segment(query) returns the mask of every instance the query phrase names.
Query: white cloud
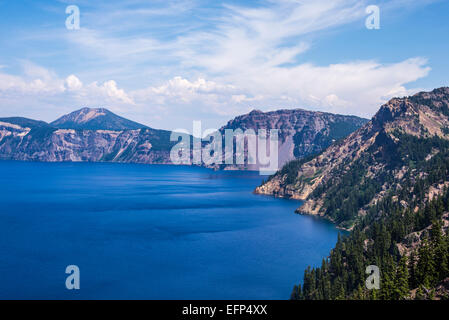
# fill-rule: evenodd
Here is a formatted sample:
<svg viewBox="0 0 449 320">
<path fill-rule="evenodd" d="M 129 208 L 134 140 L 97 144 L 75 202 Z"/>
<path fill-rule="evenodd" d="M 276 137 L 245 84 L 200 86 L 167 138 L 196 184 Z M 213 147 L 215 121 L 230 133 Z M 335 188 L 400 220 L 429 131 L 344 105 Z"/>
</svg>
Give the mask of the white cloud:
<svg viewBox="0 0 449 320">
<path fill-rule="evenodd" d="M 244 71 L 254 68 L 269 68 L 289 63 L 294 63 L 296 58 L 311 46 L 300 37 L 322 30 L 336 27 L 350 23 L 364 16 L 364 1 L 344 0 L 326 1 L 328 0 L 288 1 L 272 1 L 271 5 L 258 8 L 250 8 L 234 6 L 226 6 L 227 11 L 212 31 L 207 32 L 203 31 L 186 35 L 179 39 L 179 44 L 181 56 L 189 65 L 202 67 L 212 72 L 232 73 L 236 70 Z M 189 51 L 184 48 L 190 46 Z"/>
<path fill-rule="evenodd" d="M 345 0 L 265 0 L 253 8 L 225 5 L 220 9 L 197 11 L 198 19 L 185 21 L 183 14 L 190 15 L 196 2 L 180 0 L 175 11 L 172 2 L 157 2 L 160 6 L 152 10 L 138 6 L 146 1 L 133 1 L 133 5 L 107 1 L 83 3 L 83 18 L 81 30 L 75 32 L 59 31 L 28 35 L 35 41 L 59 41 L 67 44 L 67 54 L 77 61 L 76 68 L 62 73 L 69 76 L 59 75 L 49 69 L 24 61 L 22 75 L 9 74 L 0 69 L 0 113 L 10 107 L 18 116 L 28 108 L 34 108 L 36 114 L 45 114 L 44 107 L 53 106 L 45 120 L 51 120 L 57 107 L 64 108 L 58 114 L 80 106 L 106 106 L 113 110 L 122 110 L 124 116 L 138 116 L 148 120 L 141 121 L 155 127 L 186 126 L 182 121 L 205 118 L 213 119 L 215 125 L 221 124 L 229 118 L 256 108 L 264 110 L 298 107 L 370 117 L 388 98 L 409 94 L 415 90 L 406 88 L 415 81 L 428 75 L 430 68 L 424 58 L 412 58 L 387 64 L 380 61 L 357 61 L 319 65 L 303 60 L 303 53 L 310 49 L 323 31 L 330 31 L 357 21 L 363 26 L 367 1 Z M 383 16 L 389 10 L 409 6 L 410 0 L 396 0 L 388 2 L 380 1 Z"/>
<path fill-rule="evenodd" d="M 72 108 L 80 106 L 102 106 L 107 105 L 113 108 L 134 105 L 132 98 L 126 93 L 124 89 L 119 88 L 114 80 L 106 81 L 102 83 L 94 82 L 86 85 L 75 75 L 70 75 L 63 80 L 53 72 L 42 67 L 27 62 L 23 64 L 24 68 L 23 74 L 19 76 L 8 74 L 0 71 L 0 112 L 10 114 L 16 110 L 24 110 L 25 114 L 17 113 L 14 115 L 25 115 L 30 112 L 24 108 L 31 108 L 35 111 L 40 111 L 44 113 L 43 106 L 50 104 L 57 106 L 69 106 Z"/>
<path fill-rule="evenodd" d="M 74 75 L 73 74 L 69 76 L 65 79 L 67 89 L 73 91 L 79 90 L 83 87 L 83 83 Z"/>
<path fill-rule="evenodd" d="M 358 61 L 318 66 L 311 63 L 301 62 L 301 53 L 309 49 L 311 41 L 306 41 L 310 35 L 316 36 L 318 31 L 333 29 L 359 20 L 363 22 L 367 1 L 343 0 L 329 1 L 323 0 L 303 1 L 284 0 L 270 1 L 271 5 L 254 8 L 227 6 L 228 11 L 212 31 L 192 33 L 179 39 L 179 56 L 184 63 L 190 66 L 200 68 L 211 75 L 210 79 L 220 83 L 227 83 L 237 88 L 238 94 L 231 94 L 221 109 L 237 105 L 251 104 L 263 110 L 284 107 L 304 107 L 339 113 L 352 114 L 369 117 L 376 112 L 380 104 L 393 96 L 406 94 L 412 91 L 405 88 L 406 85 L 428 75 L 430 69 L 425 58 L 413 58 L 390 64 L 373 61 Z M 382 8 L 384 14 L 390 8 L 409 4 L 401 0 L 383 3 Z"/>
<path fill-rule="evenodd" d="M 192 81 L 177 76 L 158 86 L 152 86 L 142 90 L 133 91 L 131 94 L 141 105 L 150 104 L 172 108 L 174 112 L 173 117 L 176 112 L 176 108 L 189 109 L 195 106 L 193 112 L 214 113 L 220 115 L 227 115 L 234 114 L 236 111 L 231 103 L 232 95 L 238 91 L 234 86 L 227 84 L 221 84 L 201 78 Z M 233 110 L 230 114 L 229 110 Z"/>
<path fill-rule="evenodd" d="M 430 70 L 425 59 L 419 58 L 414 58 L 393 64 L 383 64 L 372 61 L 362 61 L 351 63 L 330 65 L 322 67 L 309 64 L 304 64 L 288 69 L 276 67 L 257 71 L 247 76 L 246 81 L 242 82 L 237 74 L 226 77 L 240 88 L 245 85 L 244 91 L 257 95 L 265 95 L 265 101 L 272 105 L 287 103 L 287 107 L 302 106 L 309 106 L 319 110 L 364 116 L 368 117 L 374 114 L 380 105 L 393 96 L 407 95 L 409 92 L 404 85 L 426 76 Z M 283 102 L 281 96 L 289 97 L 294 100 Z"/>
<path fill-rule="evenodd" d="M 23 101 L 27 101 L 26 105 L 36 108 L 49 103 L 75 108 L 79 106 L 105 106 L 131 115 L 135 112 L 150 113 L 154 110 L 174 119 L 183 115 L 187 118 L 198 119 L 215 114 L 221 122 L 231 117 L 248 111 L 253 108 L 265 110 L 303 106 L 316 110 L 358 115 L 368 117 L 375 113 L 380 105 L 393 96 L 402 96 L 414 92 L 405 88 L 404 84 L 414 81 L 427 75 L 430 69 L 425 59 L 413 58 L 394 64 L 383 64 L 372 61 L 363 61 L 325 66 L 317 66 L 310 64 L 302 64 L 293 68 L 267 67 L 263 69 L 247 70 L 245 77 L 241 77 L 239 72 L 221 78 L 222 83 L 201 78 L 190 80 L 177 76 L 160 85 L 127 92 L 118 86 L 115 80 L 109 80 L 102 83 L 94 82 L 86 85 L 75 75 L 70 75 L 64 79 L 59 78 L 49 71 L 39 68 L 37 73 L 27 72 L 22 76 L 16 76 L 0 72 L 0 104 L 4 106 L 0 110 L 6 107 L 23 108 Z M 156 113 L 146 118 L 155 120 Z"/>
<path fill-rule="evenodd" d="M 26 61 L 22 62 L 23 76 L 19 76 L 13 75 L 0 71 L 0 95 L 15 95 L 18 99 L 22 95 L 51 94 L 56 94 L 64 92 L 65 88 L 62 80 L 56 78 L 54 73 L 44 68 L 29 62 Z"/>
<path fill-rule="evenodd" d="M 177 76 L 172 79 L 168 80 L 165 84 L 157 87 L 151 87 L 145 90 L 138 92 L 142 94 L 149 93 L 171 97 L 175 97 L 179 98 L 183 101 L 189 101 L 194 98 L 200 96 L 204 94 L 212 94 L 228 92 L 235 90 L 234 86 L 228 85 L 220 85 L 213 81 L 208 81 L 202 78 L 196 79 L 198 80 L 190 81 L 179 76 Z"/>
<path fill-rule="evenodd" d="M 123 89 L 119 89 L 116 82 L 113 80 L 109 80 L 100 85 L 96 81 L 88 86 L 89 91 L 90 94 L 95 95 L 97 94 L 106 98 L 105 100 L 116 101 L 127 104 L 134 104 L 134 102 Z"/>
</svg>

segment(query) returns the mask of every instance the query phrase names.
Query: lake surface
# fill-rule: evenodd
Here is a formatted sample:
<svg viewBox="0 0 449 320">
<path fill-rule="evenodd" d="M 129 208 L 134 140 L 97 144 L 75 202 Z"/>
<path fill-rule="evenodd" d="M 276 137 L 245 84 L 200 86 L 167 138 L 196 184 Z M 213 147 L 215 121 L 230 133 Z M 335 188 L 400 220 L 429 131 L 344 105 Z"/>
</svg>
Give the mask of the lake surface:
<svg viewBox="0 0 449 320">
<path fill-rule="evenodd" d="M 338 232 L 332 224 L 312 217 L 293 214 L 300 202 L 251 194 L 253 189 L 261 183 L 262 177 L 255 172 L 216 172 L 202 168 L 150 165 L 92 163 L 36 163 L 0 161 L 0 299 L 277 299 L 288 299 L 294 284 L 302 280 L 304 269 L 309 265 L 318 266 L 336 242 Z M 80 290 L 67 290 L 65 269 L 69 265 L 77 265 L 80 269 Z"/>
</svg>

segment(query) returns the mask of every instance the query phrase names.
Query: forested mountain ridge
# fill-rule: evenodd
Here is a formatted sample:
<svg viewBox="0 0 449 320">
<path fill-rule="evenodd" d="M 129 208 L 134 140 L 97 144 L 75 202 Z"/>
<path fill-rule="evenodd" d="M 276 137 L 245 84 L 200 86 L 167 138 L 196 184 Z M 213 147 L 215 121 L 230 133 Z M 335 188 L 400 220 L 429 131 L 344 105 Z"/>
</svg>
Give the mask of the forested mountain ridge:
<svg viewBox="0 0 449 320">
<path fill-rule="evenodd" d="M 326 217 L 343 227 L 352 230 L 348 236 L 340 237 L 335 247 L 319 268 L 309 268 L 305 270 L 303 283 L 294 287 L 291 298 L 296 299 L 449 299 L 449 293 L 449 88 L 442 88 L 427 92 L 422 92 L 410 97 L 393 99 L 383 106 L 370 122 L 343 140 L 331 146 L 319 155 L 302 160 L 291 162 L 260 187 L 257 192 L 304 199 L 304 205 L 297 210 Z M 380 289 L 367 289 L 365 282 L 367 278 L 366 269 L 369 265 L 376 265 L 380 271 Z"/>
<path fill-rule="evenodd" d="M 442 195 L 422 206 L 417 210 L 403 209 L 391 195 L 380 201 L 376 209 L 365 216 L 362 220 L 347 237 L 339 237 L 335 247 L 328 258 L 323 260 L 320 268 L 309 268 L 305 270 L 303 284 L 295 285 L 290 299 L 308 300 L 349 299 L 363 300 L 368 299 L 397 300 L 424 299 L 449 299 L 449 194 L 446 188 Z M 366 267 L 372 265 L 378 266 L 380 273 L 379 289 L 367 289 L 365 282 L 367 278 Z"/>
<path fill-rule="evenodd" d="M 404 208 L 412 207 L 415 211 L 420 204 L 415 196 L 408 203 L 402 195 L 412 192 L 421 193 L 427 200 L 441 193 L 443 187 L 449 185 L 449 179 L 444 172 L 449 151 L 449 88 L 441 88 L 428 92 L 422 92 L 410 97 L 392 99 L 381 107 L 373 119 L 359 129 L 316 156 L 290 162 L 264 184 L 256 189 L 256 193 L 301 199 L 305 203 L 296 211 L 303 213 L 323 216 L 333 221 L 342 228 L 350 229 L 367 214 L 370 208 L 390 194 L 396 194 L 396 199 Z"/>
</svg>

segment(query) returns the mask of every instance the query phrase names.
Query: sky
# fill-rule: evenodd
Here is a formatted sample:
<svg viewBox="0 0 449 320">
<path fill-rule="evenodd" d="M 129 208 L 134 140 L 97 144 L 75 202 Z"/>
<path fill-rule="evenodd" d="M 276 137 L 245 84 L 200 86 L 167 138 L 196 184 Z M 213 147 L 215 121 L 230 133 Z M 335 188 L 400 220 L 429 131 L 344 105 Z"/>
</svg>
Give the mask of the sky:
<svg viewBox="0 0 449 320">
<path fill-rule="evenodd" d="M 330 0 L 217 0 L 131 0 L 127 1 L 105 0 L 88 1 L 0 0 L 0 117 L 22 116 L 51 122 L 62 115 L 83 107 L 105 107 L 126 118 L 157 128 L 172 130 L 182 128 L 191 131 L 193 120 L 202 120 L 203 127 L 218 128 L 234 117 L 258 109 L 263 111 L 300 108 L 311 110 L 370 117 L 390 98 L 449 85 L 449 0 L 402 0 L 380 1 Z M 71 15 L 66 13 L 66 7 L 76 5 L 80 13 L 80 29 L 67 28 L 66 21 Z M 366 20 L 372 15 L 365 10 L 370 4 L 379 7 L 379 29 L 367 29 Z"/>
</svg>

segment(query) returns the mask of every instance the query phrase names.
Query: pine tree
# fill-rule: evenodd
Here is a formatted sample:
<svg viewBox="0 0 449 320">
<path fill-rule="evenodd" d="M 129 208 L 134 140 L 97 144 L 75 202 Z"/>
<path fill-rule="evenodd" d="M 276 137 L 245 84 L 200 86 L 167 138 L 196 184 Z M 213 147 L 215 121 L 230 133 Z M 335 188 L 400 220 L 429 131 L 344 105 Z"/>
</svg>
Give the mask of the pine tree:
<svg viewBox="0 0 449 320">
<path fill-rule="evenodd" d="M 299 284 L 300 285 L 295 285 L 292 292 L 290 299 L 291 300 L 303 300 L 304 297 L 303 296 L 301 289 L 301 285 Z"/>
<path fill-rule="evenodd" d="M 396 270 L 395 288 L 394 299 L 398 300 L 403 299 L 409 295 L 409 274 L 407 264 L 407 257 L 404 255 L 400 260 Z"/>
<path fill-rule="evenodd" d="M 415 250 L 412 250 L 410 254 L 408 266 L 409 270 L 409 287 L 411 288 L 415 288 L 417 287 L 416 270 L 416 255 Z"/>
<path fill-rule="evenodd" d="M 433 223 L 431 231 L 431 240 L 432 248 L 434 253 L 434 257 L 436 269 L 435 279 L 436 281 L 444 279 L 449 272 L 448 268 L 447 257 L 447 248 L 445 239 L 442 234 L 442 220 L 438 220 Z"/>
<path fill-rule="evenodd" d="M 391 256 L 387 256 L 383 265 L 382 270 L 382 276 L 381 295 L 381 299 L 386 300 L 390 300 L 394 298 L 395 286 L 395 277 L 396 275 L 395 270 L 395 266 Z"/>
<path fill-rule="evenodd" d="M 418 283 L 423 285 L 427 289 L 433 285 L 435 281 L 435 266 L 433 258 L 432 249 L 426 238 L 420 247 L 418 251 L 418 255 L 417 272 Z"/>
</svg>

